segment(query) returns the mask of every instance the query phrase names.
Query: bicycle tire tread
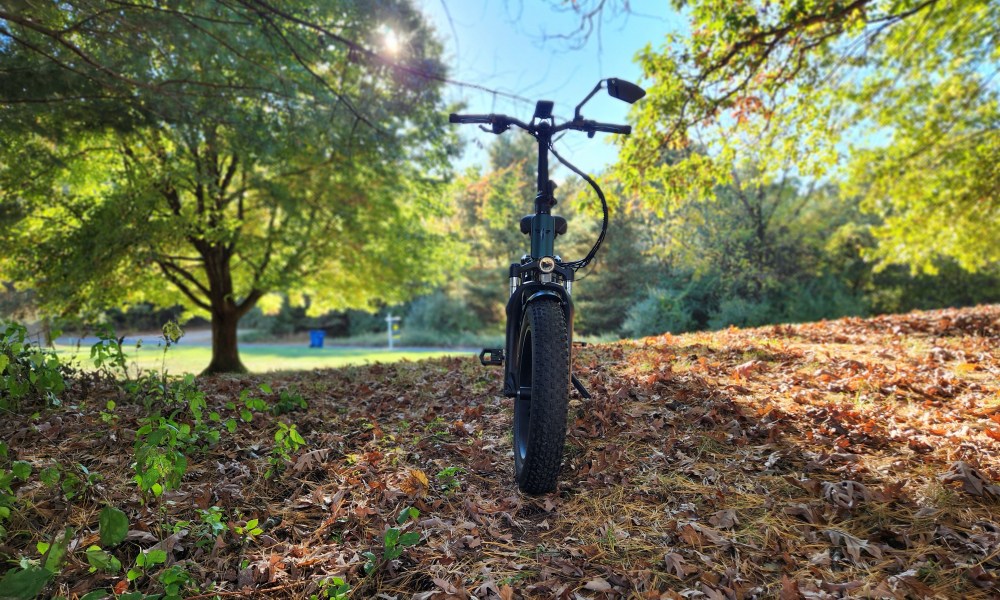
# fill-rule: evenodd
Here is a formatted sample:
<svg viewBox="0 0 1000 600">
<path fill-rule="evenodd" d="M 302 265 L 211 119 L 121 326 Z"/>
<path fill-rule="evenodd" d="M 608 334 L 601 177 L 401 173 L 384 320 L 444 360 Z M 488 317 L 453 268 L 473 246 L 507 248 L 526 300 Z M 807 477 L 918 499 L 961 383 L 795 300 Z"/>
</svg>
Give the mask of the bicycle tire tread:
<svg viewBox="0 0 1000 600">
<path fill-rule="evenodd" d="M 528 446 L 524 462 L 516 478 L 519 489 L 527 494 L 542 494 L 556 490 L 561 466 L 566 433 L 569 377 L 569 352 L 565 314 L 558 301 L 540 300 L 531 303 L 526 307 L 528 323 L 532 330 L 532 391 Z"/>
</svg>

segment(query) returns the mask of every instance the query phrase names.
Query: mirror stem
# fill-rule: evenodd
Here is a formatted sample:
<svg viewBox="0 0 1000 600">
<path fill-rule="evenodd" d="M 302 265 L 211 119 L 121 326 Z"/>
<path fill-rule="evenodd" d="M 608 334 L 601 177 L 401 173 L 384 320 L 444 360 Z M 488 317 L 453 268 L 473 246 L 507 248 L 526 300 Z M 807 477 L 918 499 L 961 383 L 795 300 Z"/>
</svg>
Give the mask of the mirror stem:
<svg viewBox="0 0 1000 600">
<path fill-rule="evenodd" d="M 582 120 L 581 110 L 584 105 L 599 91 L 604 83 L 605 79 L 601 79 L 597 84 L 593 90 L 576 106 L 574 116 L 574 120 Z"/>
</svg>

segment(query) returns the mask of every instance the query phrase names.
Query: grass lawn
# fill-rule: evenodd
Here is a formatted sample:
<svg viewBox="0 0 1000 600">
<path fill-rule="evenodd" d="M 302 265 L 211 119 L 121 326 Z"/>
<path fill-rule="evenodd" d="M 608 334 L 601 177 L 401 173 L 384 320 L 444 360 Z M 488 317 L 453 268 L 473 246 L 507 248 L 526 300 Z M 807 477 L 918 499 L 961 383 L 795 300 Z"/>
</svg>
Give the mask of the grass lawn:
<svg viewBox="0 0 1000 600">
<path fill-rule="evenodd" d="M 302 346 L 278 345 L 241 345 L 240 352 L 242 361 L 251 372 L 263 372 L 333 368 L 348 365 L 407 360 L 415 360 L 468 353 L 451 350 L 393 350 L 374 348 L 310 348 Z M 165 369 L 173 374 L 201 372 L 210 362 L 211 350 L 209 346 L 186 346 L 182 344 L 169 349 L 166 355 Z M 130 366 L 136 365 L 143 370 L 159 370 L 164 359 L 163 346 L 149 345 L 137 350 L 134 346 L 124 348 Z M 90 357 L 90 347 L 85 346 L 57 345 L 56 350 L 62 361 L 76 359 L 76 363 L 86 369 L 94 367 Z"/>
</svg>

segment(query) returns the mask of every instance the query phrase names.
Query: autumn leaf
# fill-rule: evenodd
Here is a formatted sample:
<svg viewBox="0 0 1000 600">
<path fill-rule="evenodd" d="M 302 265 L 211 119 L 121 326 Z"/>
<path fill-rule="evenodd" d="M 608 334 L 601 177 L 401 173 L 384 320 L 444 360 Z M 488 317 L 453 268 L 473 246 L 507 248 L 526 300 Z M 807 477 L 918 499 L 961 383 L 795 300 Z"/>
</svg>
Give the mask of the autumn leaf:
<svg viewBox="0 0 1000 600">
<path fill-rule="evenodd" d="M 700 570 L 696 566 L 687 564 L 686 560 L 680 553 L 672 552 L 665 555 L 664 562 L 668 572 L 672 572 L 680 579 L 684 579 L 690 574 Z"/>
<path fill-rule="evenodd" d="M 976 469 L 964 461 L 956 461 L 950 467 L 948 472 L 937 477 L 945 483 L 954 482 L 958 482 L 962 484 L 962 490 L 975 496 L 989 496 L 1000 498 L 1000 486 L 993 484 L 989 481 Z"/>
<path fill-rule="evenodd" d="M 411 469 L 408 474 L 405 480 L 400 484 L 400 488 L 404 493 L 413 498 L 419 498 L 425 495 L 429 488 L 429 480 L 426 474 L 421 469 Z"/>
<path fill-rule="evenodd" d="M 612 588 L 611 584 L 606 580 L 600 577 L 598 577 L 591 580 L 584 585 L 585 589 L 595 591 L 610 591 Z"/>
</svg>

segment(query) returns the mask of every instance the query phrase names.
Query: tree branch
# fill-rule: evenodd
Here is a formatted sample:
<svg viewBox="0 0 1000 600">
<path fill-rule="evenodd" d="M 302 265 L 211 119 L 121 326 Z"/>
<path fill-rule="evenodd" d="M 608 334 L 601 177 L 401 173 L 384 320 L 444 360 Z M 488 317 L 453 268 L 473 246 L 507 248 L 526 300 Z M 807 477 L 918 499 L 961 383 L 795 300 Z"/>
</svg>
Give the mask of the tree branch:
<svg viewBox="0 0 1000 600">
<path fill-rule="evenodd" d="M 156 264 L 160 267 L 161 271 L 165 277 L 187 297 L 193 303 L 197 306 L 207 311 L 211 311 L 211 305 L 207 303 L 201 298 L 196 295 L 186 284 L 170 271 L 171 266 L 190 277 L 190 274 L 183 270 L 168 262 L 156 260 Z M 195 281 L 200 289 L 204 287 Z"/>
</svg>

